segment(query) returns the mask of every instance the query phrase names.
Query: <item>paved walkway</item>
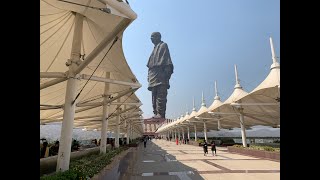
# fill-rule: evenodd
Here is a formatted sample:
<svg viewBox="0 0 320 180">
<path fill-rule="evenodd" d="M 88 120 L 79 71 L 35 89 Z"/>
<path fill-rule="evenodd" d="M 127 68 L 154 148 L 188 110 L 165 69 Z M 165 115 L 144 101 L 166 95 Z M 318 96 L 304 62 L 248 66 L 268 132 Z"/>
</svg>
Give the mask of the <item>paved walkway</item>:
<svg viewBox="0 0 320 180">
<path fill-rule="evenodd" d="M 126 161 L 127 167 L 125 170 L 121 171 L 120 179 L 127 180 L 158 180 L 166 179 L 171 180 L 199 180 L 203 179 L 232 180 L 275 180 L 280 179 L 280 162 L 246 156 L 227 152 L 227 148 L 221 147 L 217 147 L 217 156 L 212 156 L 210 148 L 208 148 L 210 155 L 204 156 L 202 147 L 199 147 L 191 145 L 176 145 L 175 143 L 164 140 L 157 140 L 148 141 L 147 148 L 144 148 L 142 142 L 139 147 L 130 154 L 130 161 Z"/>
</svg>

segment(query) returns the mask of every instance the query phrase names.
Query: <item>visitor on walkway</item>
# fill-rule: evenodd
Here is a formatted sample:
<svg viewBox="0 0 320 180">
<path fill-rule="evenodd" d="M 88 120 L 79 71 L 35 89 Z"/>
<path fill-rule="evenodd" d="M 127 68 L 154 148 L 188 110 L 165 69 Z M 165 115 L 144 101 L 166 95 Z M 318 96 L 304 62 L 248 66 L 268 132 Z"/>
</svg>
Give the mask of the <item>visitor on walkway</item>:
<svg viewBox="0 0 320 180">
<path fill-rule="evenodd" d="M 146 148 L 147 138 L 144 138 L 144 148 Z"/>
<path fill-rule="evenodd" d="M 40 152 L 40 158 L 45 158 L 49 156 L 49 151 L 48 142 L 44 141 L 46 142 L 43 142 L 43 145 Z"/>
<path fill-rule="evenodd" d="M 97 143 L 96 139 L 92 139 L 91 142 L 90 147 L 97 147 Z"/>
<path fill-rule="evenodd" d="M 204 155 L 205 157 L 207 153 L 208 155 L 208 146 L 206 141 L 204 141 L 203 147 L 204 151 Z"/>
<path fill-rule="evenodd" d="M 59 141 L 57 140 L 54 145 L 50 147 L 49 151 L 49 155 L 52 156 L 58 155 L 59 145 Z"/>
<path fill-rule="evenodd" d="M 111 139 L 111 149 L 114 150 L 115 146 L 115 140 L 113 139 Z"/>
<path fill-rule="evenodd" d="M 216 156 L 216 146 L 214 141 L 212 140 L 211 145 L 211 149 L 213 157 L 215 154 Z"/>
<path fill-rule="evenodd" d="M 176 145 L 178 145 L 178 141 L 179 141 L 177 137 L 176 139 Z"/>
</svg>

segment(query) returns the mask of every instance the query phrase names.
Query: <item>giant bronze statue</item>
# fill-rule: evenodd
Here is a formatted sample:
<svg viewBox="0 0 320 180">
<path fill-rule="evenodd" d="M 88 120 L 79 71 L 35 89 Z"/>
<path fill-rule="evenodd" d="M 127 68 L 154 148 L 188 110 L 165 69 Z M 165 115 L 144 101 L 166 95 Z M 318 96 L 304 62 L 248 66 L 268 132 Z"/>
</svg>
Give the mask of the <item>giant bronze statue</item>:
<svg viewBox="0 0 320 180">
<path fill-rule="evenodd" d="M 161 35 L 158 31 L 151 34 L 151 40 L 154 45 L 154 48 L 150 56 L 147 66 L 149 68 L 148 73 L 148 90 L 152 92 L 152 102 L 153 106 L 154 118 L 165 118 L 166 107 L 167 99 L 167 91 L 170 87 L 169 82 L 171 76 L 173 72 L 173 66 L 170 55 L 169 51 L 168 46 L 165 42 L 161 41 Z"/>
</svg>

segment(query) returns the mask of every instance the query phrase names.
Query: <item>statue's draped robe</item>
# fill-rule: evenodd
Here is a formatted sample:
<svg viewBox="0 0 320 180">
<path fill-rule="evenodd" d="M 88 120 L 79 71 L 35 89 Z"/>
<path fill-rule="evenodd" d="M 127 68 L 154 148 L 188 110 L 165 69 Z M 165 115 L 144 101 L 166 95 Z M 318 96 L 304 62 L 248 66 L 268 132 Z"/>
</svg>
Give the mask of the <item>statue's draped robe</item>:
<svg viewBox="0 0 320 180">
<path fill-rule="evenodd" d="M 161 42 L 156 45 L 153 50 L 150 56 L 147 66 L 149 68 L 148 73 L 148 83 L 149 81 L 148 90 L 150 90 L 151 91 L 153 87 L 160 85 L 166 85 L 167 89 L 170 89 L 169 80 L 173 71 L 173 66 L 167 44 L 161 41 Z"/>
</svg>

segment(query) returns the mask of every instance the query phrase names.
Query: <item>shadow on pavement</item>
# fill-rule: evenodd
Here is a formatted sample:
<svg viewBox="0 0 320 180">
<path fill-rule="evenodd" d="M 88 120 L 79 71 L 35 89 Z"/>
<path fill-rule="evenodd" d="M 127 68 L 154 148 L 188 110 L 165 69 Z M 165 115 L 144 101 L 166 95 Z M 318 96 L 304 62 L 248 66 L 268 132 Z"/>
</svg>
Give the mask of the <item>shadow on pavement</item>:
<svg viewBox="0 0 320 180">
<path fill-rule="evenodd" d="M 176 160 L 175 156 L 169 154 L 163 149 L 151 141 L 148 141 L 146 149 L 143 147 L 143 143 L 140 143 L 138 147 L 133 149 L 133 151 L 127 153 L 127 155 L 118 162 L 111 170 L 107 171 L 105 175 L 100 179 L 116 179 L 123 180 L 156 179 L 165 179 L 198 180 L 204 180 L 195 169 L 184 164 Z"/>
</svg>

